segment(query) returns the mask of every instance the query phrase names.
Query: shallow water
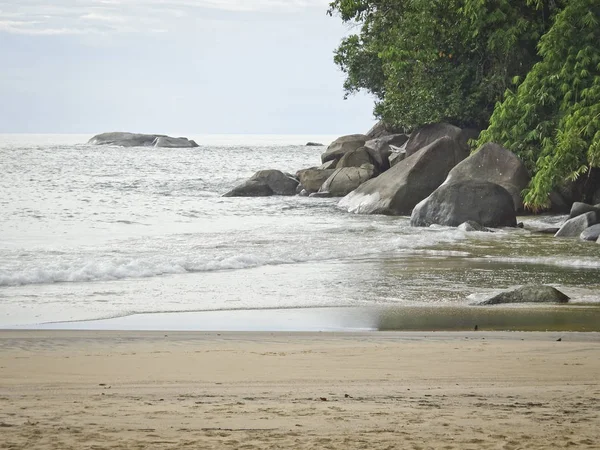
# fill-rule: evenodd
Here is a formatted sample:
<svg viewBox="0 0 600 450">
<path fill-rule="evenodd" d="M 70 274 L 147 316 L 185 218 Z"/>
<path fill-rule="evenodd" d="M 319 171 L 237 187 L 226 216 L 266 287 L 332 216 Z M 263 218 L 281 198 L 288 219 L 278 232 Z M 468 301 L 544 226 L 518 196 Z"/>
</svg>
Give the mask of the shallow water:
<svg viewBox="0 0 600 450">
<path fill-rule="evenodd" d="M 170 149 L 98 147 L 83 144 L 89 136 L 8 136 L 0 136 L 0 308 L 0 327 L 121 317 L 144 313 L 284 308 L 465 306 L 503 289 L 531 282 L 549 283 L 566 292 L 576 303 L 600 303 L 600 245 L 569 239 L 558 239 L 524 230 L 498 230 L 494 233 L 465 233 L 451 228 L 411 228 L 407 217 L 363 216 L 349 214 L 337 207 L 337 200 L 298 197 L 222 198 L 222 194 L 259 169 L 275 168 L 291 172 L 318 164 L 322 148 L 301 146 L 305 141 L 330 141 L 331 137 L 309 136 L 285 137 L 224 137 L 190 136 L 202 145 L 197 149 Z M 527 227 L 544 227 L 561 222 L 561 216 L 523 218 Z"/>
</svg>

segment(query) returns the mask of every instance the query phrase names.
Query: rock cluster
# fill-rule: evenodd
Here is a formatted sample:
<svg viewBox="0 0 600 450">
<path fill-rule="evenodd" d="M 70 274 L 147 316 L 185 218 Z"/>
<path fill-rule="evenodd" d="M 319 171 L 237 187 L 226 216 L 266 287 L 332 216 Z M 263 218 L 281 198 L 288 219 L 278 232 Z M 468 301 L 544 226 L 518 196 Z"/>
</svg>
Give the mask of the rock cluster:
<svg viewBox="0 0 600 450">
<path fill-rule="evenodd" d="M 556 233 L 554 237 L 578 237 L 584 241 L 592 241 L 600 244 L 600 204 L 596 205 L 591 205 L 579 202 L 576 202 L 572 205 L 569 217 L 562 225 Z"/>
<path fill-rule="evenodd" d="M 87 142 L 94 145 L 112 145 L 126 147 L 148 146 L 166 148 L 192 148 L 199 147 L 197 143 L 184 137 L 177 138 L 164 135 L 152 134 L 140 134 L 124 132 L 111 132 L 96 135 Z"/>
</svg>

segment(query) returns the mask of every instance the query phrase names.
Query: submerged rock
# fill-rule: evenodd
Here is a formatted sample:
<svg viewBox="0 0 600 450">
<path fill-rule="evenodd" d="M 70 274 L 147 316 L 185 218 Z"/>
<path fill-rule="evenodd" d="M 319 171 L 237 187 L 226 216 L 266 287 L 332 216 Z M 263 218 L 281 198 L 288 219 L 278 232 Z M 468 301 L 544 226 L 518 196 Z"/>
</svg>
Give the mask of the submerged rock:
<svg viewBox="0 0 600 450">
<path fill-rule="evenodd" d="M 124 132 L 110 132 L 96 135 L 87 142 L 94 145 L 113 145 L 125 147 L 148 146 L 167 148 L 192 148 L 199 147 L 197 143 L 184 137 L 177 138 L 164 135 L 150 134 L 140 134 Z"/>
<path fill-rule="evenodd" d="M 297 187 L 299 183 L 297 179 L 288 174 L 282 172 L 278 170 L 264 170 L 256 172 L 250 179 L 223 195 L 225 197 L 251 197 L 277 195 L 295 195 Z"/>
<path fill-rule="evenodd" d="M 526 285 L 514 290 L 501 293 L 478 304 L 481 305 L 510 304 L 515 303 L 565 303 L 569 301 L 569 297 L 553 287 L 545 285 Z"/>
<path fill-rule="evenodd" d="M 457 227 L 459 230 L 469 232 L 479 231 L 480 232 L 490 232 L 492 231 L 477 222 L 469 220 L 469 221 L 464 222 Z"/>
</svg>

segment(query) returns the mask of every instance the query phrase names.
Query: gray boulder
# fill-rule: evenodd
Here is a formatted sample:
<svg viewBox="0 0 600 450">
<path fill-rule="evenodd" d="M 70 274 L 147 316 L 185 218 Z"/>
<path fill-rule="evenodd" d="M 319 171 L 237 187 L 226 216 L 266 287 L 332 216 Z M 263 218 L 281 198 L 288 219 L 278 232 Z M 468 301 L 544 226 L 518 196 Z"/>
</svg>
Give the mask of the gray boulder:
<svg viewBox="0 0 600 450">
<path fill-rule="evenodd" d="M 251 197 L 277 195 L 295 195 L 298 181 L 290 175 L 277 170 L 262 170 L 257 172 L 249 179 L 222 196 L 227 197 Z"/>
<path fill-rule="evenodd" d="M 312 142 L 308 142 L 304 145 L 307 146 L 323 146 L 323 144 L 322 143 Z"/>
<path fill-rule="evenodd" d="M 411 226 L 428 226 L 435 224 L 455 227 L 467 221 L 474 221 L 486 227 L 515 227 L 517 223 L 513 199 L 509 192 L 501 186 L 490 182 L 470 180 L 463 180 L 452 183 L 445 183 L 437 189 L 433 193 L 414 208 L 411 218 Z"/>
<path fill-rule="evenodd" d="M 325 163 L 324 163 L 320 166 L 317 168 L 324 170 L 331 169 L 335 169 L 337 164 L 337 161 L 335 160 L 331 160 Z"/>
<path fill-rule="evenodd" d="M 336 168 L 353 167 L 360 167 L 365 164 L 370 164 L 375 167 L 377 172 L 381 171 L 380 170 L 380 166 L 371 155 L 368 151 L 364 146 L 349 152 L 344 155 L 337 163 Z"/>
<path fill-rule="evenodd" d="M 389 135 L 395 133 L 394 129 L 390 127 L 381 120 L 375 124 L 365 135 L 370 139 L 374 139 Z"/>
<path fill-rule="evenodd" d="M 597 225 L 592 225 L 592 226 L 585 229 L 580 235 L 580 239 L 586 241 L 597 241 L 600 236 L 600 224 L 595 224 Z"/>
<path fill-rule="evenodd" d="M 463 129 L 447 123 L 434 123 L 422 127 L 414 131 L 410 136 L 406 144 L 406 155 L 409 156 L 413 154 L 417 151 L 442 137 L 447 136 L 454 139 L 458 142 L 460 147 L 467 157 L 469 152 L 468 140 L 477 136 L 479 132 L 469 129 Z"/>
<path fill-rule="evenodd" d="M 398 163 L 405 159 L 406 155 L 405 152 L 392 152 L 388 158 L 390 166 L 391 167 L 395 166 Z"/>
<path fill-rule="evenodd" d="M 321 156 L 322 163 L 332 160 L 339 161 L 343 155 L 358 148 L 363 147 L 368 138 L 367 136 L 360 134 L 355 134 L 353 135 L 348 135 L 340 137 L 330 144 L 325 152 Z"/>
<path fill-rule="evenodd" d="M 510 193 L 513 198 L 516 211 L 523 211 L 523 204 L 521 196 L 521 191 L 526 188 L 530 181 L 530 178 L 524 164 L 514 153 L 495 143 L 487 143 L 482 146 L 474 153 L 460 163 L 450 171 L 446 183 L 450 183 L 462 180 L 467 180 L 488 181 L 499 185 L 503 187 Z"/>
<path fill-rule="evenodd" d="M 336 169 L 332 175 L 324 182 L 319 192 L 321 193 L 328 192 L 331 196 L 340 197 L 344 196 L 356 189 L 375 175 L 375 170 L 373 166 L 368 164 L 366 164 L 360 167 L 347 167 Z"/>
<path fill-rule="evenodd" d="M 408 215 L 416 204 L 432 193 L 445 179 L 450 170 L 464 157 L 464 153 L 453 138 L 445 136 L 432 143 L 375 178 L 365 183 L 340 201 L 339 206 L 345 208 L 351 213 L 369 214 Z"/>
<path fill-rule="evenodd" d="M 589 212 L 585 213 L 568 220 L 563 224 L 555 235 L 555 237 L 575 237 L 579 236 L 584 230 L 598 223 L 598 215 L 594 210 Z"/>
<path fill-rule="evenodd" d="M 183 137 L 179 138 L 175 138 L 164 135 L 150 134 L 140 134 L 124 132 L 110 132 L 97 135 L 91 138 L 87 143 L 97 145 L 113 145 L 126 147 L 149 146 L 175 148 L 187 148 L 198 147 L 198 143 Z"/>
<path fill-rule="evenodd" d="M 391 167 L 389 159 L 392 152 L 392 147 L 399 147 L 405 144 L 408 139 L 408 136 L 404 134 L 393 134 L 370 140 L 365 143 L 365 147 L 379 167 L 381 172 L 387 170 Z"/>
<path fill-rule="evenodd" d="M 570 211 L 569 218 L 574 218 L 580 215 L 584 214 L 588 212 L 595 212 L 600 215 L 600 205 L 590 205 L 585 203 L 579 202 L 574 202 L 571 207 Z"/>
<path fill-rule="evenodd" d="M 483 232 L 490 232 L 491 230 L 474 221 L 466 221 L 458 226 L 457 228 L 462 231 L 469 232 L 476 232 L 474 231 Z"/>
<path fill-rule="evenodd" d="M 300 186 L 306 190 L 308 194 L 318 191 L 326 180 L 335 172 L 335 169 L 329 169 L 325 170 L 316 168 L 311 168 L 307 169 L 299 170 L 296 175 L 300 182 Z"/>
<path fill-rule="evenodd" d="M 515 290 L 501 293 L 478 304 L 483 305 L 510 304 L 517 303 L 565 303 L 569 301 L 569 297 L 553 287 L 545 285 L 525 285 Z"/>
</svg>

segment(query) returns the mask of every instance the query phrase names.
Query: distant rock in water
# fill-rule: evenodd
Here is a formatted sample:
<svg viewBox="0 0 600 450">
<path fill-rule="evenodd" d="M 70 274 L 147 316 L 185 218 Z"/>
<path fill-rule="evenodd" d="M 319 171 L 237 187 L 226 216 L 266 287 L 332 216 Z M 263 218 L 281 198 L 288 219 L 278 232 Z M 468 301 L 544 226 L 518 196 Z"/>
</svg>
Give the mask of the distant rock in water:
<svg viewBox="0 0 600 450">
<path fill-rule="evenodd" d="M 569 301 L 569 297 L 553 287 L 545 285 L 526 285 L 515 290 L 501 293 L 478 304 L 481 305 L 510 304 L 517 303 L 566 303 Z"/>
<path fill-rule="evenodd" d="M 295 195 L 299 181 L 291 175 L 280 171 L 271 169 L 269 170 L 262 170 L 255 173 L 252 177 L 223 195 L 223 197 L 255 197 L 277 195 Z"/>
<path fill-rule="evenodd" d="M 191 148 L 198 147 L 197 143 L 184 137 L 170 137 L 165 135 L 149 134 L 140 134 L 124 132 L 110 132 L 96 135 L 89 140 L 88 144 L 101 145 L 113 145 L 125 147 L 151 146 L 165 148 Z"/>
<path fill-rule="evenodd" d="M 321 143 L 313 142 L 308 142 L 304 145 L 307 146 L 325 146 Z"/>
</svg>

